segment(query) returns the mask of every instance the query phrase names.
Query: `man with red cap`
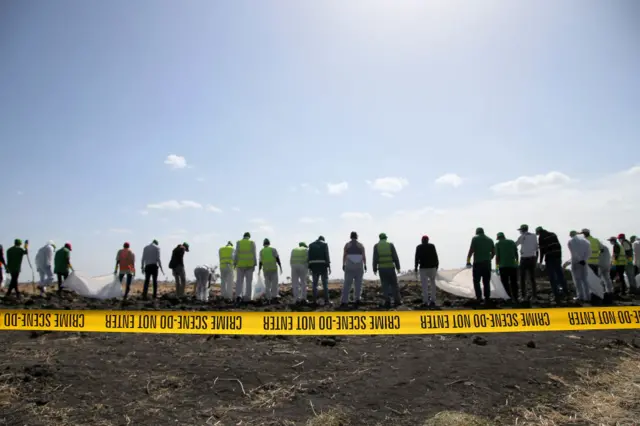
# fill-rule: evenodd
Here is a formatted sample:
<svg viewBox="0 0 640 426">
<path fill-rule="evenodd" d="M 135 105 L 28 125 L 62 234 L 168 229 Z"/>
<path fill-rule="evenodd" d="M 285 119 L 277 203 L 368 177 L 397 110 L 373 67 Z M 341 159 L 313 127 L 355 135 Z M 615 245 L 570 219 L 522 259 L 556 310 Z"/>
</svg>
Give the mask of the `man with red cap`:
<svg viewBox="0 0 640 426">
<path fill-rule="evenodd" d="M 131 249 L 129 243 L 125 242 L 122 249 L 118 250 L 116 257 L 116 262 L 114 270 L 114 275 L 120 272 L 118 277 L 121 284 L 125 275 L 127 276 L 126 289 L 124 295 L 124 300 L 128 297 L 132 280 L 135 273 L 135 256 Z"/>
<path fill-rule="evenodd" d="M 436 277 L 439 264 L 439 259 L 435 245 L 429 242 L 429 237 L 425 234 L 421 240 L 421 244 L 416 247 L 415 254 L 414 271 L 417 276 L 419 270 L 419 277 L 422 289 L 423 307 L 435 307 L 437 302 L 436 293 Z"/>
</svg>

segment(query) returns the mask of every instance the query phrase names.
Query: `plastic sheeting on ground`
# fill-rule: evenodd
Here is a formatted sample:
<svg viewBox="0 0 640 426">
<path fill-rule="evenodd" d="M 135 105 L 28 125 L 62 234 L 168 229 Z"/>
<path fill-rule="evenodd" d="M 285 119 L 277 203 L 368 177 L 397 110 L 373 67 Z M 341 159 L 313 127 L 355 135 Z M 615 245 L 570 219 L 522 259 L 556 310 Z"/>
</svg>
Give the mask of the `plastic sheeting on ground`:
<svg viewBox="0 0 640 426">
<path fill-rule="evenodd" d="M 74 272 L 70 274 L 68 278 L 63 283 L 63 288 L 76 292 L 78 295 L 89 298 L 102 299 L 122 298 L 123 294 L 121 284 L 116 275 L 107 275 L 96 277 L 85 277 Z"/>
<path fill-rule="evenodd" d="M 436 285 L 440 290 L 458 297 L 472 299 L 476 298 L 473 282 L 472 268 L 458 268 L 460 269 L 441 270 L 437 272 L 436 281 Z M 491 298 L 496 299 L 502 299 L 507 300 L 509 297 L 502 284 L 500 277 L 494 272 L 492 272 L 490 284 L 491 290 Z M 410 272 L 398 277 L 400 289 L 405 285 L 407 281 L 420 281 L 414 272 Z"/>
<path fill-rule="evenodd" d="M 600 277 L 595 274 L 591 268 L 587 267 L 587 279 L 590 291 L 594 295 L 601 299 L 604 297 L 604 285 Z M 566 267 L 571 273 L 574 289 L 575 291 L 575 283 L 576 281 L 572 270 L 571 269 L 570 265 Z"/>
</svg>

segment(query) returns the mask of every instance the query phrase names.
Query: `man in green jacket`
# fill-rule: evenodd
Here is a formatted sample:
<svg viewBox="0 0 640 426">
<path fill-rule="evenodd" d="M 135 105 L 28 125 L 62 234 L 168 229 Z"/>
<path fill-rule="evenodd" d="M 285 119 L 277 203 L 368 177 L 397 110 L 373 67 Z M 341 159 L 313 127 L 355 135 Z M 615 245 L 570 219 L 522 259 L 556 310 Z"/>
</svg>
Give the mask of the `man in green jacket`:
<svg viewBox="0 0 640 426">
<path fill-rule="evenodd" d="M 517 247 L 514 241 L 506 238 L 503 232 L 499 232 L 497 235 L 497 242 L 495 245 L 495 252 L 496 268 L 498 271 L 505 290 L 514 303 L 518 301 L 518 286 L 517 282 L 518 268 L 518 252 Z"/>
<path fill-rule="evenodd" d="M 10 295 L 12 289 L 14 289 L 17 297 L 21 297 L 18 288 L 18 279 L 21 271 L 21 267 L 24 256 L 29 254 L 28 253 L 27 249 L 22 247 L 22 241 L 19 239 L 14 239 L 14 245 L 6 251 L 7 268 L 11 278 L 8 290 L 6 296 Z"/>
<path fill-rule="evenodd" d="M 472 239 L 468 253 L 467 260 L 467 267 L 473 268 L 473 282 L 477 301 L 481 304 L 483 293 L 484 293 L 484 300 L 487 305 L 490 301 L 491 262 L 495 254 L 495 247 L 492 239 L 485 235 L 483 228 L 479 227 L 476 230 L 476 234 Z M 484 292 L 481 291 L 480 282 L 481 280 Z M 470 262 L 473 255 L 473 266 Z"/>
<path fill-rule="evenodd" d="M 68 241 L 61 249 L 57 250 L 54 259 L 54 274 L 56 274 L 59 287 L 58 292 L 60 295 L 62 291 L 62 283 L 68 278 L 70 270 L 73 271 L 73 268 L 70 262 L 70 252 L 73 250 L 71 245 Z"/>
</svg>

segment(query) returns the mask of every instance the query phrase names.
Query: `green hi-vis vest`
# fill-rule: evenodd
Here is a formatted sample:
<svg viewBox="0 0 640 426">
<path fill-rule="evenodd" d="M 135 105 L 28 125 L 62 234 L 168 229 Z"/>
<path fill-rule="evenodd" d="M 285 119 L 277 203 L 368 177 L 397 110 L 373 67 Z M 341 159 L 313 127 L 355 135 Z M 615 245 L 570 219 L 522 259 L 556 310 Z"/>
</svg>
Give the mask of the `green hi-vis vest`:
<svg viewBox="0 0 640 426">
<path fill-rule="evenodd" d="M 394 267 L 393 257 L 392 255 L 391 244 L 385 240 L 381 240 L 377 245 L 378 257 L 378 268 L 383 269 L 391 268 L 392 270 Z"/>
<path fill-rule="evenodd" d="M 291 260 L 291 264 L 294 265 L 305 265 L 307 264 L 308 254 L 308 249 L 303 247 L 297 247 L 292 250 Z"/>
<path fill-rule="evenodd" d="M 266 273 L 267 272 L 277 271 L 277 263 L 274 255 L 273 254 L 273 249 L 268 246 L 263 248 L 262 248 L 260 253 L 263 269 Z"/>
<path fill-rule="evenodd" d="M 587 237 L 587 238 L 590 244 L 591 250 L 591 254 L 588 260 L 588 264 L 598 265 L 599 263 L 600 251 L 600 244 L 599 240 L 591 236 Z"/>
<path fill-rule="evenodd" d="M 230 246 L 220 247 L 219 251 L 220 267 L 221 269 L 229 266 L 233 266 L 233 247 Z"/>
<path fill-rule="evenodd" d="M 614 247 L 617 246 L 619 247 L 619 251 L 617 256 L 615 257 L 614 264 L 618 266 L 623 266 L 627 264 L 627 259 L 624 251 L 621 245 L 617 243 L 616 243 Z"/>
<path fill-rule="evenodd" d="M 628 240 L 624 240 L 621 244 L 621 249 L 622 247 L 621 253 L 624 253 L 626 260 L 626 264 L 629 265 L 633 265 L 633 248 L 631 244 Z"/>
<path fill-rule="evenodd" d="M 252 241 L 246 238 L 241 240 L 237 242 L 238 247 L 237 258 L 237 268 L 251 268 L 256 266 L 255 259 L 253 258 Z"/>
</svg>

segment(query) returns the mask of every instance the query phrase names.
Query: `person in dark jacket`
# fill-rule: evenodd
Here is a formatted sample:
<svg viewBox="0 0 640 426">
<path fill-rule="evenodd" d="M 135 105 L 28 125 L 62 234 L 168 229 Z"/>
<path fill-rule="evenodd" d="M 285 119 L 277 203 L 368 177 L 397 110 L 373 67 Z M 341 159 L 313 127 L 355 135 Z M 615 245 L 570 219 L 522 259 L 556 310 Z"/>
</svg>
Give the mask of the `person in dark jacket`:
<svg viewBox="0 0 640 426">
<path fill-rule="evenodd" d="M 518 269 L 518 250 L 514 241 L 506 238 L 503 232 L 498 232 L 496 239 L 495 247 L 496 257 L 495 255 L 496 266 L 504 288 L 508 295 L 514 303 L 518 303 L 518 285 L 517 281 Z"/>
<path fill-rule="evenodd" d="M 562 264 L 562 252 L 561 245 L 555 233 L 546 230 L 539 226 L 535 229 L 538 236 L 538 245 L 540 258 L 539 262 L 541 265 L 544 261 L 556 303 L 561 303 L 562 299 L 568 298 L 567 285 Z"/>
<path fill-rule="evenodd" d="M 15 294 L 19 299 L 20 295 L 18 288 L 18 281 L 21 270 L 21 267 L 24 256 L 28 255 L 27 249 L 22 247 L 22 240 L 18 239 L 15 239 L 14 246 L 8 249 L 6 255 L 7 259 L 7 268 L 11 278 L 8 290 L 6 294 L 7 298 L 10 294 L 12 289 L 15 290 Z"/>
<path fill-rule="evenodd" d="M 176 281 L 176 293 L 178 297 L 184 296 L 185 289 L 186 283 L 186 275 L 184 263 L 184 258 L 185 252 L 189 252 L 189 244 L 185 242 L 178 245 L 173 249 L 170 261 L 168 266 L 172 270 L 174 277 Z"/>
<path fill-rule="evenodd" d="M 436 277 L 439 264 L 439 259 L 435 245 L 429 242 L 429 237 L 425 234 L 421 240 L 421 244 L 416 247 L 415 254 L 414 272 L 418 275 L 418 270 L 422 289 L 423 303 L 423 307 L 429 306 L 434 308 L 437 302 L 436 289 Z"/>
<path fill-rule="evenodd" d="M 311 243 L 308 248 L 308 263 L 312 278 L 312 288 L 314 303 L 318 303 L 318 283 L 319 279 L 322 279 L 323 292 L 325 305 L 332 305 L 329 298 L 328 281 L 328 277 L 331 273 L 329 250 L 327 245 L 323 236 L 319 236 L 317 240 Z"/>
</svg>

